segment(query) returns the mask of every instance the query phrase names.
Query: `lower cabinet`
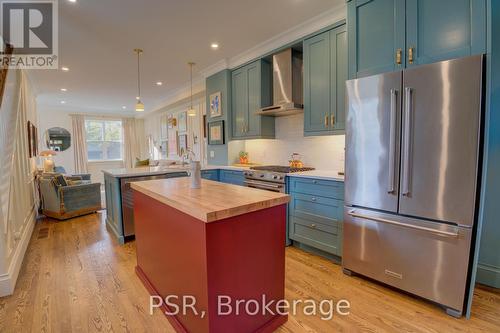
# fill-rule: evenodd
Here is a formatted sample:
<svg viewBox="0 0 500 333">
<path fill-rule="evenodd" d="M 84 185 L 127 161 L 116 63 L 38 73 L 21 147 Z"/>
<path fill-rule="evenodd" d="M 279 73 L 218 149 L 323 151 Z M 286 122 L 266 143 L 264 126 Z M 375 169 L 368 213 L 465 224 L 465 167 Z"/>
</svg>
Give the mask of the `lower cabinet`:
<svg viewBox="0 0 500 333">
<path fill-rule="evenodd" d="M 222 170 L 222 168 L 219 172 L 219 181 L 225 183 L 233 184 L 237 185 L 244 186 L 245 177 L 244 176 L 243 171 L 229 170 Z"/>
<path fill-rule="evenodd" d="M 342 231 L 344 196 L 344 186 L 343 182 L 296 177 L 290 177 L 289 182 L 289 194 L 291 198 L 288 211 L 288 228 L 289 238 L 292 240 L 340 257 L 342 254 Z"/>
<path fill-rule="evenodd" d="M 219 181 L 219 170 L 217 169 L 213 170 L 202 170 L 201 173 L 201 177 L 204 179 L 215 181 Z"/>
</svg>

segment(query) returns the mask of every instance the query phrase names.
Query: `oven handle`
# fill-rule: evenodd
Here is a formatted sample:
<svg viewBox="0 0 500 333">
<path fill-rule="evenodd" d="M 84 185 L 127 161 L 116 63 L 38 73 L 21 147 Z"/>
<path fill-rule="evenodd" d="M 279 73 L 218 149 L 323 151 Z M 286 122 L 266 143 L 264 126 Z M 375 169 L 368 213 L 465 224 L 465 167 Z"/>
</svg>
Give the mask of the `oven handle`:
<svg viewBox="0 0 500 333">
<path fill-rule="evenodd" d="M 245 180 L 244 182 L 246 185 L 250 185 L 259 186 L 270 188 L 277 189 L 283 188 L 283 185 L 276 185 L 265 183 L 260 182 L 252 181 Z"/>
</svg>

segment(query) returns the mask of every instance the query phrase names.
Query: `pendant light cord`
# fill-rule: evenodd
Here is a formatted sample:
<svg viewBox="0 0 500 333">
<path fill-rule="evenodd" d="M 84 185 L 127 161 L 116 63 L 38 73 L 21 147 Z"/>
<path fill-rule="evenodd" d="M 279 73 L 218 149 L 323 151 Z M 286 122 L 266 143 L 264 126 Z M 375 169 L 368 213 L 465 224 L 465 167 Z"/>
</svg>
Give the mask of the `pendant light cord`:
<svg viewBox="0 0 500 333">
<path fill-rule="evenodd" d="M 193 105 L 192 101 L 193 95 L 193 84 L 192 75 L 193 63 L 190 63 L 190 94 L 190 109 L 193 109 Z"/>
<path fill-rule="evenodd" d="M 137 50 L 137 65 L 138 83 L 138 93 L 139 101 L 141 96 L 140 83 L 140 55 L 141 51 L 139 50 Z"/>
</svg>

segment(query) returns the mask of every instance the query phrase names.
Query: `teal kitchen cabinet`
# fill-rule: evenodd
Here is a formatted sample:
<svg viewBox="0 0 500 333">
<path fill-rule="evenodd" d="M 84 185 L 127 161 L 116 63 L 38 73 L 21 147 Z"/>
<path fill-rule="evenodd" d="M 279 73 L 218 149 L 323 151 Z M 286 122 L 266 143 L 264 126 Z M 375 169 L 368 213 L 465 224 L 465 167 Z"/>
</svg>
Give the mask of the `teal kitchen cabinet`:
<svg viewBox="0 0 500 333">
<path fill-rule="evenodd" d="M 339 257 L 342 255 L 342 235 L 343 223 L 344 189 L 344 182 L 296 177 L 290 177 L 288 182 L 291 199 L 288 211 L 288 228 L 289 238 L 294 241 Z"/>
<path fill-rule="evenodd" d="M 486 52 L 486 0 L 349 0 L 348 5 L 347 21 L 349 34 L 349 78 L 357 78 L 370 75 L 397 70 L 408 67 L 482 53 Z"/>
<path fill-rule="evenodd" d="M 219 181 L 219 170 L 217 169 L 213 169 L 211 170 L 202 170 L 201 173 L 201 177 L 204 179 L 215 181 Z"/>
<path fill-rule="evenodd" d="M 351 0 L 347 6 L 347 29 L 349 33 L 349 78 L 356 78 L 386 72 L 397 70 L 403 68 L 405 48 L 405 0 Z"/>
<path fill-rule="evenodd" d="M 334 29 L 305 40 L 303 44 L 304 54 L 304 132 L 305 136 L 318 135 L 343 134 L 345 127 L 345 82 L 347 78 L 348 65 L 347 52 L 347 34 L 345 24 Z"/>
<path fill-rule="evenodd" d="M 274 117 L 257 115 L 256 113 L 260 108 L 271 105 L 272 101 L 272 65 L 263 60 L 258 60 L 232 71 L 232 99 L 232 139 L 274 138 Z"/>
<path fill-rule="evenodd" d="M 219 178 L 220 182 L 237 185 L 244 186 L 244 183 L 245 179 L 243 171 L 231 170 L 227 170 L 221 169 L 219 172 Z"/>
<path fill-rule="evenodd" d="M 406 46 L 408 54 L 406 61 L 407 67 L 483 53 L 486 51 L 486 25 L 485 21 L 486 11 L 486 5 L 485 0 L 406 0 Z"/>
</svg>

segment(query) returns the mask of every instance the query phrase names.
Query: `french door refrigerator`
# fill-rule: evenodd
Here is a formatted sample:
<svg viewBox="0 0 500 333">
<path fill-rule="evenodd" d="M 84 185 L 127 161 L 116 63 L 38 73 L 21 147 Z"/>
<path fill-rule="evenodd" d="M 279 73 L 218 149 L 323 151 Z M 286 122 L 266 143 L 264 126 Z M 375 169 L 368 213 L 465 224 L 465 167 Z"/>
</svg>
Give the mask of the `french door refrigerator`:
<svg viewBox="0 0 500 333">
<path fill-rule="evenodd" d="M 483 56 L 473 56 L 421 66 L 416 68 L 347 81 L 348 108 L 346 134 L 346 158 L 343 266 L 345 273 L 355 272 L 443 305 L 449 315 L 462 316 L 469 280 L 468 274 L 477 206 L 477 196 L 479 184 L 482 112 Z"/>
</svg>

